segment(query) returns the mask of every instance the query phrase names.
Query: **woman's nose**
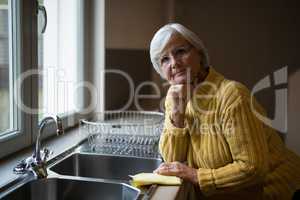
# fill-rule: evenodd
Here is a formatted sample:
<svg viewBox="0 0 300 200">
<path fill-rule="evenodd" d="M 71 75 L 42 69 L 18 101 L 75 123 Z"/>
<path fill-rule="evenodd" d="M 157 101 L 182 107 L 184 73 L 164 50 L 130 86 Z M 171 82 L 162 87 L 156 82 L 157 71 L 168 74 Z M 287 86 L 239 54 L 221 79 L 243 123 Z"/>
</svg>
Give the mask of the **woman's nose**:
<svg viewBox="0 0 300 200">
<path fill-rule="evenodd" d="M 176 57 L 172 56 L 171 55 L 170 60 L 171 68 L 176 68 L 178 65 L 178 61 Z"/>
</svg>

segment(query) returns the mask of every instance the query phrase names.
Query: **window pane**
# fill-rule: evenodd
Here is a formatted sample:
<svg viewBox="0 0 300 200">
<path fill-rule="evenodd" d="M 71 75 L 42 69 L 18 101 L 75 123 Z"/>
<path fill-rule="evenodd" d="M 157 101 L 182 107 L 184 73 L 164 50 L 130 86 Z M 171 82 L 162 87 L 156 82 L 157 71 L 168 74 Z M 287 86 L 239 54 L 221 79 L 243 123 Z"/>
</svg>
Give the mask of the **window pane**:
<svg viewBox="0 0 300 200">
<path fill-rule="evenodd" d="M 11 124 L 12 124 L 11 120 L 9 120 L 13 117 L 10 115 L 12 112 L 12 106 L 10 95 L 11 94 L 10 87 L 11 86 L 10 71 L 11 68 L 9 60 L 9 18 L 8 5 L 7 1 L 0 0 L 0 5 L 0 114 L 0 134 L 2 132 L 11 130 L 12 128 Z"/>
<path fill-rule="evenodd" d="M 42 69 L 43 74 L 40 76 L 39 83 L 39 105 L 42 111 L 40 116 L 51 114 L 57 114 L 73 112 L 75 110 L 76 98 L 73 97 L 74 89 L 77 79 L 77 68 L 78 62 L 77 63 L 78 54 L 77 56 L 78 47 L 77 49 L 78 38 L 77 1 L 75 0 L 44 0 L 39 2 L 44 5 L 47 11 L 47 27 L 45 33 L 41 34 L 42 27 L 44 23 L 43 15 L 40 11 L 39 16 L 39 41 L 38 39 L 39 47 L 39 69 Z"/>
</svg>

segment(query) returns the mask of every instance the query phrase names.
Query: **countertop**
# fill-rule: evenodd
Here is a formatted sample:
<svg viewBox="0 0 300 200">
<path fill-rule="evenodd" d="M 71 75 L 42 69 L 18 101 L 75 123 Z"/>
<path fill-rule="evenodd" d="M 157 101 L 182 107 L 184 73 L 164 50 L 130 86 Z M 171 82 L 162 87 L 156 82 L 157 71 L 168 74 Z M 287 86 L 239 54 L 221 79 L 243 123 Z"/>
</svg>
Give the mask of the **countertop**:
<svg viewBox="0 0 300 200">
<path fill-rule="evenodd" d="M 180 186 L 159 186 L 156 190 L 152 197 L 151 196 L 151 200 L 172 200 L 176 199 L 177 193 L 179 192 Z"/>
</svg>

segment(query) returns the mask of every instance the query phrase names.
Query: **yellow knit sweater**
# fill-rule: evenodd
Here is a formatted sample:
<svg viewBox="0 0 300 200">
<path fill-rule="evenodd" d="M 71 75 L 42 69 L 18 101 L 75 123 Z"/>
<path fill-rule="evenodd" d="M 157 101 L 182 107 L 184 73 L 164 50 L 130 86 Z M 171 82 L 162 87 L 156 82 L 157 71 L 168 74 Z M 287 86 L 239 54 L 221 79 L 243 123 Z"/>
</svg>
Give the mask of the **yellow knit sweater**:
<svg viewBox="0 0 300 200">
<path fill-rule="evenodd" d="M 185 190 L 190 199 L 200 198 L 203 199 L 236 199 L 240 198 L 247 199 L 291 199 L 294 191 L 300 188 L 300 158 L 292 152 L 286 149 L 280 138 L 276 132 L 256 117 L 254 110 L 260 114 L 264 113 L 263 109 L 255 100 L 251 101 L 250 93 L 245 86 L 237 82 L 228 80 L 218 73 L 210 66 L 208 76 L 206 77 L 205 82 L 198 87 L 193 97 L 188 103 L 185 114 L 186 118 L 185 123 L 185 128 L 177 128 L 170 122 L 170 116 L 171 102 L 167 94 L 165 105 L 166 111 L 164 128 L 159 145 L 161 154 L 166 162 L 180 161 L 181 162 L 187 162 L 188 165 L 198 169 L 198 177 L 199 187 L 195 187 L 189 191 Z"/>
</svg>

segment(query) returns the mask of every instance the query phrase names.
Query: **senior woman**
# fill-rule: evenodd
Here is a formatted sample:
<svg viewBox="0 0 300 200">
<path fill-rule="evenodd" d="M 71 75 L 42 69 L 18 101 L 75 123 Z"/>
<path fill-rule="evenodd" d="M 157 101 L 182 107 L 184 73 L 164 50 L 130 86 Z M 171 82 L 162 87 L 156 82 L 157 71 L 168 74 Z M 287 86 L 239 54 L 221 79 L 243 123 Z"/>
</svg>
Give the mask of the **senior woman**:
<svg viewBox="0 0 300 200">
<path fill-rule="evenodd" d="M 196 34 L 179 24 L 173 23 L 164 26 L 156 32 L 151 42 L 150 53 L 152 64 L 157 72 L 171 84 L 165 100 L 165 119 L 164 128 L 160 139 L 159 148 L 165 162 L 153 172 L 160 174 L 177 176 L 185 180 L 184 188 L 180 195 L 187 199 L 235 199 L 239 198 L 248 199 L 291 199 L 295 191 L 300 188 L 300 159 L 296 154 L 286 149 L 276 131 L 259 120 L 253 111 L 254 108 L 258 113 L 263 114 L 264 110 L 250 94 L 247 88 L 240 83 L 227 79 L 210 66 L 207 52 L 203 44 Z"/>
</svg>

